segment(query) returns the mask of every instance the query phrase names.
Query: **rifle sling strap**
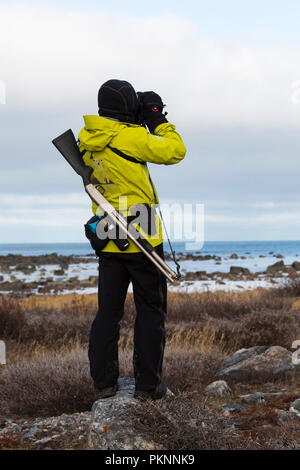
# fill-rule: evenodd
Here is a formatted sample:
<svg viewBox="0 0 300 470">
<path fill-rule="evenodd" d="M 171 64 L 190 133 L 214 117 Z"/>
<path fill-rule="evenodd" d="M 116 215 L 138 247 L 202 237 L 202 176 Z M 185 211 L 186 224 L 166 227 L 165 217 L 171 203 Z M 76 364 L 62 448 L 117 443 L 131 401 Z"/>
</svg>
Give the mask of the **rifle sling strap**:
<svg viewBox="0 0 300 470">
<path fill-rule="evenodd" d="M 167 236 L 168 242 L 173 259 L 177 269 L 177 274 L 180 278 L 181 275 L 180 270 L 180 266 L 176 259 L 176 255 L 175 251 L 172 246 L 166 227 L 164 221 L 157 196 L 155 188 L 152 180 L 150 174 L 148 167 L 146 162 L 140 161 L 136 159 L 133 157 L 127 155 L 121 151 L 109 145 L 106 146 L 113 152 L 122 158 L 132 162 L 144 165 L 147 167 L 149 179 L 152 189 L 154 197 L 155 202 L 158 207 L 160 216 L 162 222 Z"/>
</svg>

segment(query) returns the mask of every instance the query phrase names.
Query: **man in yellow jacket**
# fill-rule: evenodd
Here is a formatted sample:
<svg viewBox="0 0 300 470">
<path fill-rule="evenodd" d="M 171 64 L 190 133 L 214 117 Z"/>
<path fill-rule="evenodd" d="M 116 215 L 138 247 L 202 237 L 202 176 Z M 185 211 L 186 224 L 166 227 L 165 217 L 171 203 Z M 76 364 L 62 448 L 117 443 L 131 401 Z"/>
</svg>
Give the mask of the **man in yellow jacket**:
<svg viewBox="0 0 300 470">
<path fill-rule="evenodd" d="M 161 98 L 155 92 L 144 92 L 138 97 L 132 85 L 126 81 L 118 80 L 109 80 L 102 85 L 98 94 L 99 116 L 84 116 L 85 127 L 79 132 L 79 146 L 85 164 L 93 168 L 91 179 L 95 177 L 100 183 L 94 185 L 114 207 L 130 222 L 137 214 L 135 208 L 142 204 L 150 215 L 149 224 L 140 224 L 137 228 L 156 250 L 159 255 L 163 258 L 163 239 L 160 219 L 154 210 L 158 201 L 156 190 L 151 180 L 146 162 L 168 165 L 178 163 L 185 157 L 186 149 L 174 125 L 168 122 L 163 112 L 163 104 Z M 133 360 L 135 380 L 135 396 L 142 399 L 146 398 L 159 399 L 166 394 L 166 385 L 161 379 L 165 340 L 165 327 L 167 288 L 165 278 L 131 240 L 126 250 L 122 251 L 112 239 L 104 241 L 99 239 L 91 228 L 103 214 L 94 202 L 92 208 L 95 216 L 86 227 L 86 233 L 99 259 L 99 286 L 98 290 L 99 310 L 90 330 L 89 355 L 91 375 L 101 398 L 112 396 L 116 393 L 119 371 L 118 354 L 119 324 L 124 312 L 124 304 L 129 284 L 132 282 L 136 313 L 134 329 L 134 347 Z"/>
</svg>

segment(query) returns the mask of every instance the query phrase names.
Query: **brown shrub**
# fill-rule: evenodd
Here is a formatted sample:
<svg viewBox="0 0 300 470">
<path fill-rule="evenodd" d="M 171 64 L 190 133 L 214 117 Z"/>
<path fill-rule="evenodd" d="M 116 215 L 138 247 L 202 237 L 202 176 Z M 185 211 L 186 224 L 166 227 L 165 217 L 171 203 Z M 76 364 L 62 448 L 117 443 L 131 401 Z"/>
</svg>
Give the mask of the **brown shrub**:
<svg viewBox="0 0 300 470">
<path fill-rule="evenodd" d="M 59 315 L 55 313 L 48 313 L 43 315 L 32 313 L 30 314 L 26 313 L 26 323 L 23 328 L 21 333 L 20 340 L 27 343 L 33 341 L 50 347 L 58 347 L 70 341 L 70 340 L 79 341 L 85 345 L 88 341 L 91 324 L 93 320 L 93 314 L 75 315 L 71 313 L 60 313 Z"/>
<path fill-rule="evenodd" d="M 6 435 L 7 436 L 1 436 L 0 439 L 0 450 L 18 449 L 21 445 L 21 437 L 18 437 Z"/>
<path fill-rule="evenodd" d="M 98 308 L 97 294 L 68 294 L 64 295 L 32 295 L 28 297 L 20 299 L 20 303 L 24 310 L 29 313 L 55 313 L 60 314 L 62 313 L 76 315 L 83 315 L 92 312 L 96 312 Z"/>
<path fill-rule="evenodd" d="M 283 296 L 288 297 L 299 297 L 300 295 L 300 277 L 295 277 L 297 278 L 287 278 L 283 280 L 281 285 L 277 288 L 274 289 L 274 293 L 275 295 L 283 297 Z"/>
<path fill-rule="evenodd" d="M 9 338 L 18 339 L 22 332 L 22 330 L 25 324 L 25 316 L 24 311 L 21 306 L 19 301 L 18 301 L 6 296 L 0 295 L 0 339 L 5 340 Z"/>
<path fill-rule="evenodd" d="M 203 353 L 191 350 L 181 349 L 174 350 L 167 348 L 165 354 L 163 373 L 163 379 L 174 393 L 185 391 L 198 390 L 209 383 L 214 380 L 217 372 L 220 368 L 225 357 L 218 350 Z"/>
<path fill-rule="evenodd" d="M 250 312 L 268 308 L 276 310 L 281 310 L 289 305 L 289 301 L 280 297 L 275 297 L 272 294 L 272 289 L 256 289 L 252 291 L 238 292 L 226 292 L 222 291 L 186 294 L 184 293 L 173 293 L 169 294 L 168 307 L 168 321 L 184 321 L 207 320 L 207 318 L 226 319 L 230 319 L 234 320 Z"/>
<path fill-rule="evenodd" d="M 164 450 L 263 450 L 286 450 L 299 448 L 300 436 L 300 421 L 296 418 L 292 421 L 281 426 L 262 426 L 254 431 L 242 431 L 238 429 L 236 419 L 226 418 L 219 412 L 210 410 L 207 406 L 202 403 L 195 405 L 192 393 L 180 393 L 176 397 L 166 398 L 161 403 L 147 402 L 136 407 L 134 416 L 135 426 L 140 432 L 152 440 L 162 445 Z"/>
<path fill-rule="evenodd" d="M 206 350 L 218 348 L 224 352 L 231 352 L 235 349 L 257 345 L 273 345 L 290 346 L 293 339 L 297 339 L 300 333 L 300 323 L 290 297 L 274 293 L 275 289 L 257 289 L 251 292 L 235 293 L 224 292 L 185 294 L 172 292 L 169 296 L 167 323 L 167 343 L 172 348 L 192 348 L 196 350 Z M 0 323 L 2 330 L 2 337 L 18 339 L 22 343 L 36 342 L 53 349 L 72 341 L 80 341 L 82 345 L 87 345 L 91 323 L 96 313 L 96 296 L 70 295 L 71 296 L 38 297 L 20 300 L 2 297 L 0 309 Z M 121 336 L 120 345 L 122 349 L 132 348 L 133 328 L 135 316 L 135 308 L 132 294 L 126 298 L 125 314 L 121 324 Z"/>
<path fill-rule="evenodd" d="M 38 416 L 55 415 L 89 410 L 96 396 L 89 373 L 87 351 L 78 345 L 74 345 L 70 352 L 66 349 L 59 352 L 49 352 L 41 351 L 30 359 L 21 360 L 17 363 L 7 365 L 0 376 L 0 413 L 6 413 L 10 415 L 33 415 Z M 220 366 L 223 358 L 217 351 L 206 354 L 183 350 L 166 350 L 163 371 L 163 377 L 170 389 L 175 392 L 187 390 L 197 391 L 213 379 L 216 372 Z M 120 363 L 120 376 L 133 377 L 132 354 L 131 350 L 120 351 L 119 357 Z"/>
<path fill-rule="evenodd" d="M 12 415 L 43 416 L 58 415 L 64 413 L 89 410 L 96 396 L 89 373 L 87 353 L 80 348 L 75 348 L 66 355 L 55 353 L 42 354 L 42 357 L 29 361 L 22 361 L 18 364 L 7 365 L 0 377 L 0 413 Z"/>
<path fill-rule="evenodd" d="M 258 312 L 253 312 L 244 316 L 238 321 L 225 320 L 217 322 L 213 321 L 209 322 L 209 328 L 213 330 L 216 344 L 221 343 L 223 351 L 231 352 L 238 349 L 250 347 L 258 345 L 264 345 L 268 346 L 277 345 L 284 347 L 290 348 L 293 340 L 299 338 L 300 330 L 300 319 L 298 314 L 290 312 L 262 311 Z"/>
<path fill-rule="evenodd" d="M 72 340 L 76 341 L 78 340 L 85 344 L 88 340 L 90 327 L 96 312 L 92 310 L 89 302 L 85 306 L 83 296 L 72 296 L 67 303 L 64 301 L 63 296 L 52 297 L 57 301 L 55 303 L 48 300 L 46 302 L 35 298 L 30 303 L 28 299 L 15 299 L 10 296 L 0 296 L 0 339 L 15 339 L 22 343 L 40 343 L 49 347 L 58 347 Z M 61 304 L 56 300 L 61 297 Z M 40 304 L 45 306 L 41 311 Z"/>
</svg>

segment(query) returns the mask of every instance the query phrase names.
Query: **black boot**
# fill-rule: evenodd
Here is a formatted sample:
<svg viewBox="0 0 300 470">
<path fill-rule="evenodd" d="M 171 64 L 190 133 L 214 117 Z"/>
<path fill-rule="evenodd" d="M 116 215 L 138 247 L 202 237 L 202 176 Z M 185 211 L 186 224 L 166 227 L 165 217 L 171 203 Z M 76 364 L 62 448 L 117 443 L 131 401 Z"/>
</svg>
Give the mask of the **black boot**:
<svg viewBox="0 0 300 470">
<path fill-rule="evenodd" d="M 115 395 L 117 391 L 117 384 L 115 384 L 115 385 L 103 388 L 104 389 L 96 389 L 97 391 L 98 399 L 102 399 L 110 397 L 115 396 Z"/>
</svg>

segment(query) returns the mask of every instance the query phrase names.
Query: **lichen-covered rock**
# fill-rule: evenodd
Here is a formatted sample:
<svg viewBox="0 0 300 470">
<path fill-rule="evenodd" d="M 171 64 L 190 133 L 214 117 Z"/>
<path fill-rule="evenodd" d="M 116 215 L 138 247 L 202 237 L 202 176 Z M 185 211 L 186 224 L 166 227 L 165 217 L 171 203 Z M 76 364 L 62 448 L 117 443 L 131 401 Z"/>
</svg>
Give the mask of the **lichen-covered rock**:
<svg viewBox="0 0 300 470">
<path fill-rule="evenodd" d="M 134 398 L 135 383 L 133 378 L 122 378 L 118 380 L 118 390 L 115 396 L 108 398 L 99 400 L 94 403 L 92 410 L 92 418 L 89 435 L 89 449 L 102 450 L 162 450 L 161 445 L 151 441 L 143 436 L 135 427 L 133 418 L 136 407 L 140 402 Z M 169 390 L 167 395 L 174 395 Z"/>
<path fill-rule="evenodd" d="M 227 403 L 222 406 L 222 410 L 226 412 L 233 413 L 238 413 L 246 411 L 244 407 L 241 405 L 237 403 L 233 402 L 228 402 L 230 403 Z"/>
<path fill-rule="evenodd" d="M 292 363 L 292 353 L 283 347 L 277 346 L 266 347 L 265 345 L 251 348 L 239 350 L 231 357 L 226 360 L 223 365 L 217 376 L 223 380 L 232 380 L 240 382 L 258 382 L 263 379 L 268 380 L 274 378 L 284 377 L 292 372 L 300 372 L 300 367 Z"/>
<path fill-rule="evenodd" d="M 234 355 L 230 357 L 225 359 L 223 366 L 223 368 L 228 368 L 246 360 L 256 356 L 266 351 L 269 348 L 266 346 L 253 346 L 255 347 L 248 348 L 244 348 L 240 349 L 234 353 Z"/>
<path fill-rule="evenodd" d="M 277 416 L 277 420 L 279 424 L 282 423 L 287 422 L 290 420 L 295 418 L 295 414 L 292 412 L 284 410 L 279 409 L 275 409 L 275 412 Z"/>
<path fill-rule="evenodd" d="M 296 414 L 299 418 L 300 416 L 300 398 L 298 399 L 296 399 L 290 406 L 289 411 Z"/>
<path fill-rule="evenodd" d="M 206 387 L 204 391 L 204 394 L 208 396 L 215 397 L 223 397 L 227 396 L 232 395 L 232 391 L 226 381 L 222 380 L 218 380 L 213 382 Z"/>
<path fill-rule="evenodd" d="M 262 404 L 266 402 L 267 401 L 264 394 L 260 392 L 256 392 L 254 393 L 253 393 L 245 395 L 241 395 L 240 398 L 241 398 L 243 403 L 254 404 Z"/>
</svg>

